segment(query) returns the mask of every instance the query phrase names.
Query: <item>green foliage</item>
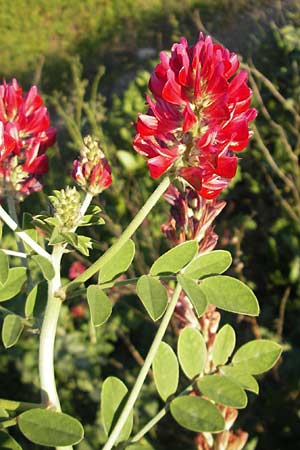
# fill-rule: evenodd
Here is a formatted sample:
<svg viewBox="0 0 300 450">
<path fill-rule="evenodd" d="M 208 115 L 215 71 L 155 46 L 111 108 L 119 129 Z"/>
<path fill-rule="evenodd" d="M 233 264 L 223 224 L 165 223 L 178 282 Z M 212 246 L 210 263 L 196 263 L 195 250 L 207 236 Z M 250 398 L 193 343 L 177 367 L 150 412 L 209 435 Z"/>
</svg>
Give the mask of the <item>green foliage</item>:
<svg viewBox="0 0 300 450">
<path fill-rule="evenodd" d="M 38 255 L 33 255 L 31 258 L 38 266 L 42 272 L 43 275 L 45 279 L 49 281 L 50 280 L 55 276 L 55 272 L 54 268 L 52 264 L 49 260 L 42 256 Z"/>
<path fill-rule="evenodd" d="M 212 276 L 203 280 L 200 286 L 208 302 L 209 303 L 214 305 L 223 310 L 253 316 L 257 316 L 259 313 L 259 306 L 256 297 L 251 289 L 245 284 L 238 280 L 228 276 Z"/>
<path fill-rule="evenodd" d="M 6 431 L 2 430 L 0 430 L 0 448 L 4 450 L 4 449 L 11 450 L 22 450 L 22 448 Z"/>
<path fill-rule="evenodd" d="M 254 375 L 260 374 L 266 372 L 274 366 L 278 360 L 281 354 L 282 350 L 281 346 L 274 342 L 261 339 L 262 340 L 257 340 L 251 341 L 240 347 L 233 357 L 232 364 L 239 369 L 247 372 Z"/>
<path fill-rule="evenodd" d="M 8 277 L 6 281 L 0 288 L 0 302 L 6 301 L 16 296 L 21 290 L 26 279 L 26 269 L 22 267 L 9 268 Z"/>
<path fill-rule="evenodd" d="M 48 292 L 48 287 L 47 282 L 43 281 L 34 286 L 29 293 L 26 299 L 24 311 L 25 317 L 30 317 L 32 316 L 37 317 L 41 315 L 45 308 L 47 299 Z"/>
<path fill-rule="evenodd" d="M 185 293 L 188 297 L 192 304 L 198 317 L 201 317 L 204 313 L 207 307 L 208 303 L 206 297 L 203 292 L 200 286 L 193 280 L 189 278 L 182 275 L 178 275 L 177 279 Z"/>
<path fill-rule="evenodd" d="M 178 386 L 179 378 L 179 367 L 178 363 L 177 358 L 172 348 L 165 342 L 161 342 L 153 362 L 153 374 L 156 387 L 158 392 L 162 399 L 166 401 L 171 395 L 175 394 Z"/>
<path fill-rule="evenodd" d="M 9 270 L 9 260 L 7 255 L 1 250 L 0 251 L 0 284 L 3 285 L 5 284 L 8 278 Z"/>
<path fill-rule="evenodd" d="M 84 431 L 82 425 L 74 418 L 66 414 L 44 409 L 34 409 L 22 413 L 18 418 L 18 426 L 20 430 L 25 436 L 26 438 L 35 443 L 40 445 L 49 447 L 58 446 L 67 446 L 77 444 L 83 439 Z"/>
<path fill-rule="evenodd" d="M 98 281 L 99 284 L 108 282 L 113 280 L 122 274 L 128 269 L 131 264 L 134 257 L 135 251 L 135 246 L 133 241 L 129 239 L 123 246 L 101 269 L 99 274 Z"/>
<path fill-rule="evenodd" d="M 107 321 L 111 315 L 112 311 L 112 305 L 111 301 L 102 289 L 97 285 L 90 285 L 87 289 L 87 299 L 89 306 L 92 323 L 96 327 L 103 325 Z"/>
<path fill-rule="evenodd" d="M 182 396 L 175 399 L 171 402 L 170 409 L 173 418 L 183 427 L 196 432 L 209 432 L 214 433 L 222 431 L 225 427 L 225 423 L 223 417 L 217 408 L 217 407 L 207 400 L 197 397 Z"/>
<path fill-rule="evenodd" d="M 217 366 L 225 364 L 235 348 L 236 338 L 234 329 L 228 324 L 226 324 L 219 330 L 216 336 L 213 347 L 212 351 L 212 355 L 213 363 Z"/>
<path fill-rule="evenodd" d="M 184 271 L 184 275 L 190 278 L 197 279 L 206 277 L 212 275 L 221 274 L 227 270 L 230 266 L 232 262 L 232 258 L 230 252 L 222 250 L 215 250 L 205 254 L 199 255 L 186 267 Z"/>
<path fill-rule="evenodd" d="M 4 319 L 2 329 L 2 338 L 3 344 L 5 348 L 9 348 L 15 345 L 19 339 L 24 327 L 23 321 L 21 317 L 16 315 L 10 314 L 8 314 Z"/>
<path fill-rule="evenodd" d="M 139 278 L 136 288 L 137 288 L 137 294 L 142 302 L 144 306 L 151 318 L 155 321 L 159 319 L 163 314 L 167 306 L 168 298 L 167 292 L 163 285 L 157 279 L 147 275 L 143 275 L 143 276 Z"/>
<path fill-rule="evenodd" d="M 101 394 L 101 414 L 102 420 L 107 437 L 111 432 L 117 418 L 121 411 L 121 408 L 125 401 L 128 390 L 122 381 L 115 377 L 108 377 L 103 384 Z M 134 415 L 130 414 L 118 438 L 117 443 L 127 440 L 130 436 L 133 424 L 133 416 Z"/>
<path fill-rule="evenodd" d="M 234 408 L 245 408 L 247 404 L 247 396 L 244 391 L 240 386 L 240 385 L 231 379 L 224 376 L 214 375 L 208 375 L 203 377 L 197 381 L 197 386 L 201 393 L 206 397 L 220 404 Z"/>
<path fill-rule="evenodd" d="M 207 358 L 207 351 L 205 341 L 200 331 L 194 328 L 186 327 L 181 332 L 179 336 L 178 343 L 178 350 L 177 348 L 178 357 L 181 367 L 186 376 L 191 379 L 198 375 L 202 373 L 205 367 Z"/>
<path fill-rule="evenodd" d="M 192 240 L 183 243 L 173 248 L 161 256 L 155 261 L 151 267 L 150 271 L 150 275 L 154 276 L 164 274 L 170 274 L 179 272 L 183 268 L 193 259 L 197 252 L 198 248 L 197 242 Z"/>
<path fill-rule="evenodd" d="M 252 392 L 256 394 L 260 393 L 259 392 L 259 387 L 257 382 L 255 378 L 251 375 L 245 371 L 235 367 L 229 366 L 225 366 L 220 368 L 221 372 L 226 376 L 233 380 L 237 383 L 244 389 Z"/>
</svg>

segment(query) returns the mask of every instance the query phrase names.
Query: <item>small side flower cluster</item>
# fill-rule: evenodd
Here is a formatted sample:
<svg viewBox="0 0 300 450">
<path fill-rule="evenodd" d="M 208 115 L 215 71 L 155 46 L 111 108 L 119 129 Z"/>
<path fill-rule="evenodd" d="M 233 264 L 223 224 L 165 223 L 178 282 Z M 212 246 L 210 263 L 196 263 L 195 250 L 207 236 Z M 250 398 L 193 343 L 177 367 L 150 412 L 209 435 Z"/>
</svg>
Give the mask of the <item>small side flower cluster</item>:
<svg viewBox="0 0 300 450">
<path fill-rule="evenodd" d="M 5 82 L 0 85 L 0 196 L 2 197 L 6 195 L 10 192 L 18 193 L 19 198 L 20 197 L 42 189 L 41 179 L 42 175 L 48 172 L 48 160 L 45 153 L 47 148 L 55 143 L 56 136 L 56 132 L 55 128 L 50 128 L 50 120 L 47 108 L 43 105 L 43 100 L 39 94 L 36 86 L 32 86 L 27 94 L 23 95 L 22 89 L 14 78 L 11 84 Z"/>
<path fill-rule="evenodd" d="M 203 197 L 209 199 L 215 198 L 229 183 L 236 173 L 238 159 L 233 152 L 239 152 L 246 148 L 251 136 L 248 125 L 256 116 L 256 109 L 249 108 L 252 94 L 247 84 L 247 73 L 243 70 L 238 73 L 239 63 L 237 55 L 220 45 L 213 43 L 211 37 L 204 37 L 201 32 L 197 44 L 189 47 L 186 38 L 181 38 L 180 43 L 175 43 L 172 47 L 170 56 L 164 52 L 161 53 L 161 61 L 156 67 L 150 79 L 149 86 L 154 99 L 147 95 L 148 110 L 147 114 L 139 114 L 136 126 L 137 132 L 134 141 L 135 150 L 148 158 L 148 165 L 152 178 L 158 178 L 172 167 L 173 174 L 184 180 Z"/>
<path fill-rule="evenodd" d="M 97 140 L 93 140 L 91 136 L 86 136 L 80 154 L 81 158 L 74 161 L 73 166 L 72 177 L 82 189 L 94 196 L 100 193 L 111 185 L 112 181 L 111 173 L 111 169 L 107 161 L 98 141 Z"/>
</svg>

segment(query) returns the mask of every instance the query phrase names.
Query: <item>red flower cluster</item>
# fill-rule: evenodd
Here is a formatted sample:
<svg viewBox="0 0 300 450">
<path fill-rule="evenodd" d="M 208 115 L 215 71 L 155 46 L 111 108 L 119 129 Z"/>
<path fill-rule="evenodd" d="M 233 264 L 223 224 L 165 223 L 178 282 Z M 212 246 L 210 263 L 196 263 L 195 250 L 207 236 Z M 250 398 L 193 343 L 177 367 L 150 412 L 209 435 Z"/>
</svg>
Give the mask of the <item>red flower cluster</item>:
<svg viewBox="0 0 300 450">
<path fill-rule="evenodd" d="M 43 105 L 43 100 L 39 94 L 36 86 L 32 86 L 27 94 L 23 96 L 22 89 L 14 78 L 11 84 L 3 83 L 0 87 L 0 176 L 3 180 L 4 191 L 1 195 L 10 190 L 19 192 L 25 195 L 27 195 L 42 188 L 41 181 L 41 175 L 48 171 L 48 161 L 45 152 L 48 147 L 54 144 L 56 136 L 56 132 L 55 128 L 50 128 L 50 120 L 47 108 Z"/>
<path fill-rule="evenodd" d="M 141 154 L 147 157 L 150 173 L 153 178 L 158 178 L 174 165 L 175 174 L 185 180 L 205 198 L 215 198 L 229 183 L 236 173 L 237 159 L 233 152 L 239 152 L 247 146 L 251 133 L 248 128 L 248 123 L 256 118 L 256 109 L 249 108 L 252 94 L 247 84 L 247 75 L 244 70 L 236 74 L 239 65 L 238 56 L 220 45 L 213 43 L 211 37 L 204 37 L 201 32 L 197 43 L 189 48 L 186 38 L 181 38 L 180 43 L 173 44 L 170 58 L 165 52 L 161 53 L 161 61 L 156 67 L 150 79 L 149 86 L 155 101 L 147 96 L 149 108 L 147 114 L 140 114 L 136 125 L 137 133 L 134 140 L 134 148 Z"/>
<path fill-rule="evenodd" d="M 111 171 L 110 165 L 108 163 L 98 141 L 97 140 L 93 140 L 91 136 L 86 136 L 84 139 L 84 144 L 81 150 L 81 158 L 73 162 L 72 178 L 86 191 L 89 192 L 93 195 L 97 195 L 110 186 L 112 182 Z"/>
</svg>

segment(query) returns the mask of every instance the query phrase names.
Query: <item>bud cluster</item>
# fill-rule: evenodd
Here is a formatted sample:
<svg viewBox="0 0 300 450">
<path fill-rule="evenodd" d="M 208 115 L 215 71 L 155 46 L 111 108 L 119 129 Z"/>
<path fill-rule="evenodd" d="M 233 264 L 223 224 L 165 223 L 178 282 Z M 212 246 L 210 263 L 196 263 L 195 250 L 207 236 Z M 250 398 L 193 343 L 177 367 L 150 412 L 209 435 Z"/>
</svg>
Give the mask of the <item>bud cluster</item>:
<svg viewBox="0 0 300 450">
<path fill-rule="evenodd" d="M 99 142 L 90 136 L 86 136 L 80 153 L 81 158 L 74 161 L 73 166 L 72 177 L 82 189 L 94 196 L 98 194 L 111 185 L 112 181 L 111 174 L 111 169 L 100 146 Z"/>
<path fill-rule="evenodd" d="M 54 208 L 54 216 L 57 220 L 59 224 L 60 231 L 69 231 L 77 225 L 80 214 L 81 200 L 79 192 L 77 191 L 75 187 L 71 188 L 72 187 L 67 186 L 66 190 L 54 191 L 54 195 L 50 197 L 50 199 Z"/>
</svg>

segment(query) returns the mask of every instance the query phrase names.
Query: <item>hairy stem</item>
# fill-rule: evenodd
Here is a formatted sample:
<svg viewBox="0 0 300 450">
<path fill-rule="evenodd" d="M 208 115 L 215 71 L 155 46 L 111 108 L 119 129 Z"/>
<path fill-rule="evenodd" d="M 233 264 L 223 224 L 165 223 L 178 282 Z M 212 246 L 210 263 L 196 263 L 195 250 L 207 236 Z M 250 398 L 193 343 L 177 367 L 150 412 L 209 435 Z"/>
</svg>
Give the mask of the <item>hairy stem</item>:
<svg viewBox="0 0 300 450">
<path fill-rule="evenodd" d="M 181 291 L 181 287 L 178 283 L 173 294 L 173 296 L 164 315 L 146 358 L 143 366 L 138 376 L 135 384 L 120 416 L 116 424 L 103 449 L 104 450 L 111 450 L 115 443 L 133 407 L 141 390 L 146 377 L 165 333 L 174 311 Z"/>
</svg>

